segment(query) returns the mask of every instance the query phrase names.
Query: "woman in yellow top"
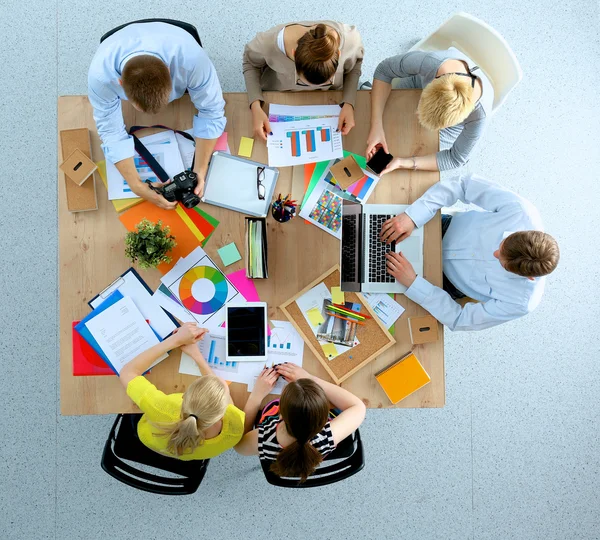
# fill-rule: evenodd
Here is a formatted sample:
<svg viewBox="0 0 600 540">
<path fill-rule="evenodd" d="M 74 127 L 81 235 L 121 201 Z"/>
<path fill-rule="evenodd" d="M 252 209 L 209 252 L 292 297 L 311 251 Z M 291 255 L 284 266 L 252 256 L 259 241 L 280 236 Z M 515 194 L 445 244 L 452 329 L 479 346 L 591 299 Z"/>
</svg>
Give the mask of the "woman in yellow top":
<svg viewBox="0 0 600 540">
<path fill-rule="evenodd" d="M 164 455 L 187 461 L 212 458 L 235 446 L 243 436 L 245 414 L 233 404 L 227 383 L 215 375 L 198 349 L 197 342 L 202 339 L 207 331 L 187 322 L 168 338 L 139 355 L 123 367 L 120 374 L 120 379 L 130 397 L 144 413 L 138 424 L 138 437 L 147 447 Z M 203 375 L 191 384 L 184 393 L 165 394 L 159 390 L 142 375 L 163 354 L 178 347 L 194 359 Z"/>
</svg>

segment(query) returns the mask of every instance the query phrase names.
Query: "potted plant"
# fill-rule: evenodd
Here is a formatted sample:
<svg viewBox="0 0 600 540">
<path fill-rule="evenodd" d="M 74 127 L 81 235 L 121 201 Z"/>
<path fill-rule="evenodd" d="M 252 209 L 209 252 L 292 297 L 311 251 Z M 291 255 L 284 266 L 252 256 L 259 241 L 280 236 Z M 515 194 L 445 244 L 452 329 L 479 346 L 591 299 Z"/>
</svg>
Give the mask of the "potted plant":
<svg viewBox="0 0 600 540">
<path fill-rule="evenodd" d="M 134 263 L 138 262 L 142 269 L 156 268 L 160 263 L 167 263 L 171 261 L 171 257 L 168 254 L 176 244 L 175 239 L 170 233 L 170 227 L 167 226 L 163 227 L 160 219 L 156 224 L 144 218 L 141 222 L 136 225 L 136 231 L 128 232 L 125 239 L 125 255 Z"/>
</svg>

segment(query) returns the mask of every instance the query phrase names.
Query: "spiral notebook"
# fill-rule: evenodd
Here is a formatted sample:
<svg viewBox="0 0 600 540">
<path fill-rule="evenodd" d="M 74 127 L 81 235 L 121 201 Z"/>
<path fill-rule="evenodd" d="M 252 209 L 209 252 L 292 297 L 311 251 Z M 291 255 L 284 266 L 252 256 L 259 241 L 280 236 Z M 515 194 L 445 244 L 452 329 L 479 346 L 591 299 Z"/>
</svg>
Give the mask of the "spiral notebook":
<svg viewBox="0 0 600 540">
<path fill-rule="evenodd" d="M 201 201 L 256 217 L 266 217 L 273 195 L 279 172 L 277 168 L 269 167 L 264 164 L 217 151 L 213 153 L 208 170 L 204 194 Z M 259 178 L 265 189 L 265 199 L 258 199 L 258 182 Z"/>
</svg>

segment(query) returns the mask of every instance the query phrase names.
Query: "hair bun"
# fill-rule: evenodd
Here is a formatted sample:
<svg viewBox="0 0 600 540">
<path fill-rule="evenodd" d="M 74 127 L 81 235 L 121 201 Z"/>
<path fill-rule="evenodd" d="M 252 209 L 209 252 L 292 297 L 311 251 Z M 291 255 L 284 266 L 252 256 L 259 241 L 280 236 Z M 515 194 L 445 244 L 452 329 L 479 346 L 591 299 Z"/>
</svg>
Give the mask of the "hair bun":
<svg viewBox="0 0 600 540">
<path fill-rule="evenodd" d="M 326 36 L 327 34 L 327 26 L 324 24 L 320 23 L 314 28 L 310 30 L 311 35 L 316 39 L 320 39 Z"/>
</svg>

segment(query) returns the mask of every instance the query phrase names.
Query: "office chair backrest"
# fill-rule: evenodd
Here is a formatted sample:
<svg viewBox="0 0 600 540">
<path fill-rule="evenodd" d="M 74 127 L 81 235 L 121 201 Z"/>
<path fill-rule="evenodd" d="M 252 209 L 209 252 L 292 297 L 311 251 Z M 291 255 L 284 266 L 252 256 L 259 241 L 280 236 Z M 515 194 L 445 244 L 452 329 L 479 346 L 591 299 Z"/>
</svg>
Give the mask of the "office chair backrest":
<svg viewBox="0 0 600 540">
<path fill-rule="evenodd" d="M 184 495 L 196 492 L 205 475 L 209 460 L 201 460 L 183 461 L 160 454 L 146 447 L 139 439 L 137 435 L 137 424 L 142 415 L 120 415 L 116 418 L 104 448 L 101 464 L 103 470 L 116 479 L 132 487 L 153 493 L 165 495 Z M 137 464 L 153 468 L 153 473 L 135 466 Z M 167 475 L 159 475 L 160 472 L 170 473 Z"/>
<path fill-rule="evenodd" d="M 134 24 L 143 23 L 160 22 L 170 24 L 181 28 L 191 34 L 199 45 L 202 46 L 202 44 L 196 27 L 188 23 L 181 21 L 169 19 L 144 19 L 129 22 L 119 26 L 111 30 L 106 33 L 101 37 L 100 42 L 101 43 L 106 39 L 115 33 L 129 25 Z"/>
<path fill-rule="evenodd" d="M 493 28 L 484 22 L 466 13 L 457 13 L 439 27 L 436 31 L 413 46 L 410 50 L 421 50 L 426 51 L 445 50 L 453 46 L 469 57 L 474 63 L 480 67 L 493 85 L 494 93 L 493 111 L 500 107 L 514 87 L 519 83 L 522 77 L 522 71 L 514 53 L 504 38 Z"/>
<path fill-rule="evenodd" d="M 270 471 L 271 461 L 261 461 L 261 466 L 266 479 L 270 484 L 281 487 L 300 488 L 317 487 L 332 484 L 353 476 L 363 469 L 365 465 L 363 447 L 358 428 L 354 433 L 342 441 L 333 452 L 326 456 L 323 461 L 313 474 L 309 476 L 304 483 L 300 483 L 299 478 L 282 478 Z"/>
</svg>

